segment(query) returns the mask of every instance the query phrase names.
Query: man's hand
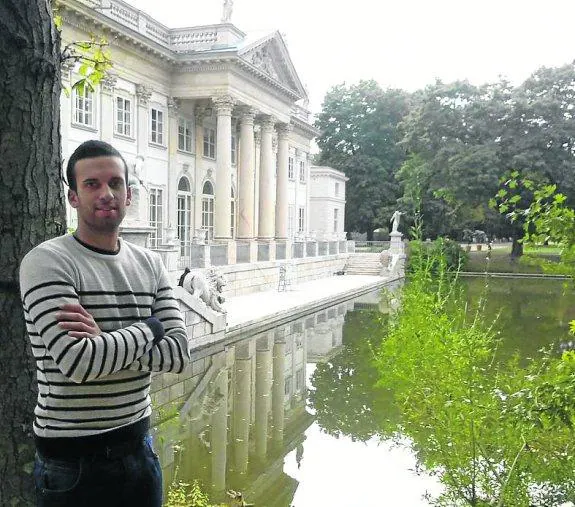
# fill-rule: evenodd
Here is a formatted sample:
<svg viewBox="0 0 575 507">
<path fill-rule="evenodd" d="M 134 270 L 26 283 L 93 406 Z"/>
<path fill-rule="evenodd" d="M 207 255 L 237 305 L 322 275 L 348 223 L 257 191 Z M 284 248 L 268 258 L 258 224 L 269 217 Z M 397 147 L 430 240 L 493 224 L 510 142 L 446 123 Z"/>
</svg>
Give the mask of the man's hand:
<svg viewBox="0 0 575 507">
<path fill-rule="evenodd" d="M 99 327 L 96 323 L 92 315 L 85 310 L 80 304 L 67 304 L 60 307 L 61 311 L 56 314 L 60 327 L 64 329 L 69 330 L 68 335 L 72 337 L 83 338 L 93 337 L 102 333 Z"/>
</svg>

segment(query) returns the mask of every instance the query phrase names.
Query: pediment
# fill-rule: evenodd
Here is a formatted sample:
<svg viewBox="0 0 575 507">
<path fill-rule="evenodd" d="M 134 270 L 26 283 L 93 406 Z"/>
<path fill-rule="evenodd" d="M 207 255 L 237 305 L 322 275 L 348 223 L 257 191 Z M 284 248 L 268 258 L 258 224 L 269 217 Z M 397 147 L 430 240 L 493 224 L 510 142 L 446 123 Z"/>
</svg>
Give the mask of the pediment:
<svg viewBox="0 0 575 507">
<path fill-rule="evenodd" d="M 297 74 L 282 36 L 279 32 L 275 32 L 265 37 L 261 38 L 239 50 L 238 55 L 243 59 L 271 78 L 298 95 L 303 99 L 307 99 L 307 93 Z"/>
</svg>

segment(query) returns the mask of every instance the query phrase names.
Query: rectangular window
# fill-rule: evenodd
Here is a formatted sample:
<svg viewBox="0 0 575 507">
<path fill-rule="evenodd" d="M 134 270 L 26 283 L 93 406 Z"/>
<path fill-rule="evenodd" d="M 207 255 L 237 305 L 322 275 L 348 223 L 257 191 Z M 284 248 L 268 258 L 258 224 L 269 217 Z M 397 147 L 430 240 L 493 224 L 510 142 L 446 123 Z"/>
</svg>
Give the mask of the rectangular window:
<svg viewBox="0 0 575 507">
<path fill-rule="evenodd" d="M 184 118 L 179 118 L 178 125 L 178 150 L 191 153 L 192 151 L 192 130 L 193 128 L 192 121 Z"/>
<path fill-rule="evenodd" d="M 151 111 L 151 137 L 150 139 L 152 143 L 162 145 L 164 144 L 164 112 L 158 109 L 152 108 Z"/>
<path fill-rule="evenodd" d="M 300 161 L 299 164 L 299 180 L 300 182 L 304 182 L 306 181 L 305 174 L 305 163 L 304 161 Z"/>
<path fill-rule="evenodd" d="M 303 207 L 299 207 L 298 212 L 298 231 L 299 233 L 303 233 L 305 228 L 305 208 Z"/>
<path fill-rule="evenodd" d="M 154 228 L 150 237 L 150 246 L 153 248 L 157 248 L 163 241 L 163 206 L 162 189 L 152 188 L 151 187 L 149 197 L 149 225 Z"/>
<path fill-rule="evenodd" d="M 288 178 L 292 180 L 294 179 L 294 159 L 291 157 L 289 157 L 288 160 Z"/>
<path fill-rule="evenodd" d="M 234 134 L 232 134 L 231 139 L 231 164 L 233 165 L 237 165 L 237 136 Z"/>
<path fill-rule="evenodd" d="M 202 198 L 202 229 L 207 231 L 207 240 L 213 240 L 214 236 L 214 200 L 212 197 Z"/>
<path fill-rule="evenodd" d="M 334 215 L 333 228 L 333 232 L 338 232 L 339 213 L 339 211 L 338 209 L 334 209 Z"/>
<path fill-rule="evenodd" d="M 74 123 L 90 127 L 95 127 L 94 102 L 94 93 L 85 85 L 82 91 L 75 89 L 73 90 L 74 102 Z"/>
<path fill-rule="evenodd" d="M 128 137 L 132 136 L 132 105 L 131 100 L 127 99 L 123 97 L 116 97 L 116 115 L 115 130 L 117 134 L 123 135 Z"/>
<path fill-rule="evenodd" d="M 335 189 L 334 193 L 336 197 L 339 196 L 339 182 L 335 182 Z"/>
<path fill-rule="evenodd" d="M 294 228 L 295 224 L 295 210 L 294 206 L 290 205 L 288 207 L 288 238 L 293 238 L 295 230 Z"/>
<path fill-rule="evenodd" d="M 203 156 L 212 159 L 216 159 L 216 133 L 215 129 L 205 127 L 204 130 L 203 153 Z"/>
<path fill-rule="evenodd" d="M 290 376 L 286 376 L 284 383 L 284 393 L 285 397 L 287 397 L 291 396 L 292 392 L 292 384 L 293 382 L 291 374 Z"/>
</svg>

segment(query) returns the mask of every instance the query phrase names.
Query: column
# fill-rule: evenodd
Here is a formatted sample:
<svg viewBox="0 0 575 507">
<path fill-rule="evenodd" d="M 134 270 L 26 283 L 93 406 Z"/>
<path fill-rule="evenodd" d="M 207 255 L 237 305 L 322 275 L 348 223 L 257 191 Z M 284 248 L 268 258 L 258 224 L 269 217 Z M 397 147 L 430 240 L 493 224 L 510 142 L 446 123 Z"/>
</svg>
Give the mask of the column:
<svg viewBox="0 0 575 507">
<path fill-rule="evenodd" d="M 101 89 L 101 105 L 100 103 L 101 119 L 100 124 L 101 140 L 112 144 L 113 140 L 114 122 L 114 101 L 113 92 L 117 82 L 117 78 L 112 75 L 107 75 L 100 81 Z"/>
<path fill-rule="evenodd" d="M 219 392 L 222 397 L 218 404 L 218 408 L 212 416 L 211 425 L 211 437 L 212 485 L 215 491 L 220 492 L 225 491 L 226 481 L 227 443 L 227 418 L 228 396 L 228 372 L 227 368 L 223 368 L 219 373 L 215 381 L 215 387 Z"/>
<path fill-rule="evenodd" d="M 255 178 L 254 155 L 254 124 L 255 110 L 251 108 L 247 107 L 241 110 L 240 123 L 240 150 L 238 205 L 238 224 L 237 239 L 253 239 L 254 235 L 254 188 Z"/>
<path fill-rule="evenodd" d="M 273 171 L 274 167 L 273 160 L 273 147 L 272 142 L 274 127 L 274 121 L 272 117 L 267 116 L 262 120 L 261 131 L 261 144 L 259 188 L 259 220 L 258 239 L 270 241 L 274 238 L 274 222 L 275 208 L 273 190 Z"/>
<path fill-rule="evenodd" d="M 194 210 L 195 210 L 193 223 L 194 231 L 193 237 L 197 237 L 197 231 L 201 230 L 202 204 L 202 189 L 203 181 L 199 177 L 201 166 L 201 162 L 203 158 L 203 150 L 204 130 L 203 121 L 207 114 L 206 107 L 201 105 L 195 107 L 195 169 L 194 180 L 195 189 Z"/>
<path fill-rule="evenodd" d="M 233 433 L 235 466 L 236 471 L 241 474 L 246 474 L 248 467 L 249 445 L 250 412 L 251 404 L 251 377 L 252 359 L 249 354 L 243 354 L 248 357 L 236 357 L 235 364 L 235 379 Z"/>
<path fill-rule="evenodd" d="M 276 340 L 273 349 L 273 377 L 272 400 L 272 438 L 274 443 L 279 444 L 283 443 L 284 425 L 284 400 L 285 378 L 285 338 L 281 337 L 280 341 Z"/>
<path fill-rule="evenodd" d="M 256 455 L 259 460 L 264 461 L 267 455 L 268 423 L 268 416 L 270 408 L 271 382 L 272 358 L 272 351 L 268 334 L 257 340 L 256 351 L 256 364 L 255 405 L 255 449 Z"/>
<path fill-rule="evenodd" d="M 290 124 L 280 124 L 278 127 L 278 157 L 277 161 L 278 167 L 277 173 L 276 192 L 275 223 L 275 233 L 276 239 L 283 240 L 287 240 L 288 226 L 288 170 L 289 148 L 289 138 Z"/>
<path fill-rule="evenodd" d="M 217 112 L 217 147 L 216 176 L 215 201 L 215 227 L 214 236 L 216 240 L 231 240 L 231 137 L 231 113 L 233 105 L 233 99 L 229 96 L 225 95 L 213 99 L 214 104 Z"/>
</svg>

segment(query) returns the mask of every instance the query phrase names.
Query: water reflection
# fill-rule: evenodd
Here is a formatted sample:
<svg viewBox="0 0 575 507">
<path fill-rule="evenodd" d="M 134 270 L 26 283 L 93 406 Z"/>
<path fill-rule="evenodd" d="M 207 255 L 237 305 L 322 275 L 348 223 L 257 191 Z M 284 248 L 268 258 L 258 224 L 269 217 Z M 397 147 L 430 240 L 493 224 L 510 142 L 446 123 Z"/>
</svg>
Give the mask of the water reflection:
<svg viewBox="0 0 575 507">
<path fill-rule="evenodd" d="M 405 436 L 382 441 L 385 429 L 402 427 L 402 414 L 393 400 L 393 393 L 375 388 L 380 376 L 373 363 L 373 352 L 385 337 L 389 314 L 398 304 L 392 295 L 384 299 L 375 293 L 300 318 L 278 328 L 206 350 L 190 367 L 190 376 L 182 383 L 185 387 L 183 397 L 176 397 L 178 411 L 156 410 L 160 424 L 155 438 L 163 463 L 166 488 L 175 478 L 190 483 L 198 479 L 213 501 L 227 501 L 226 489 L 242 491 L 247 501 L 259 506 L 274 507 L 332 505 L 396 505 L 425 506 L 443 491 L 438 478 L 425 473 L 421 465 L 430 450 L 420 444 L 413 446 Z M 561 283 L 490 280 L 485 316 L 488 323 L 500 312 L 498 327 L 504 338 L 500 353 L 505 358 L 517 352 L 524 358 L 531 357 L 541 346 L 562 341 L 568 320 L 575 317 L 571 298 L 563 298 Z M 473 304 L 484 291 L 484 279 L 467 284 L 468 301 Z M 174 386 L 166 381 L 160 394 L 172 397 Z"/>
<path fill-rule="evenodd" d="M 191 366 L 193 376 L 186 381 L 188 389 L 179 413 L 159 410 L 156 443 L 163 467 L 166 487 L 176 478 L 189 483 L 197 479 L 216 502 L 226 500 L 225 491 L 231 489 L 241 491 L 250 502 L 267 506 L 290 506 L 299 483 L 294 477 L 298 474 L 284 472 L 284 461 L 294 461 L 296 469 L 300 469 L 304 460 L 306 431 L 317 435 L 319 426 L 309 430 L 317 417 L 323 432 L 334 434 L 327 413 L 344 420 L 352 409 L 346 401 L 378 406 L 382 404 L 372 389 L 374 378 L 371 372 L 367 383 L 361 384 L 364 357 L 352 352 L 354 345 L 363 342 L 362 352 L 368 351 L 370 335 L 388 310 L 388 304 L 376 292 L 300 318 L 278 328 L 206 351 Z M 321 371 L 356 359 L 358 364 L 348 368 L 348 380 L 326 377 Z M 359 429 L 363 420 L 361 410 L 350 417 L 357 422 L 344 428 L 345 433 L 357 434 L 353 440 L 374 434 L 375 426 L 366 432 Z M 359 381 L 349 395 L 338 400 L 340 388 L 346 385 L 351 378 Z M 311 407 L 307 406 L 309 390 L 306 381 L 312 389 Z M 323 403 L 313 394 L 319 392 L 326 396 Z M 344 328 L 350 336 L 345 343 Z"/>
</svg>

